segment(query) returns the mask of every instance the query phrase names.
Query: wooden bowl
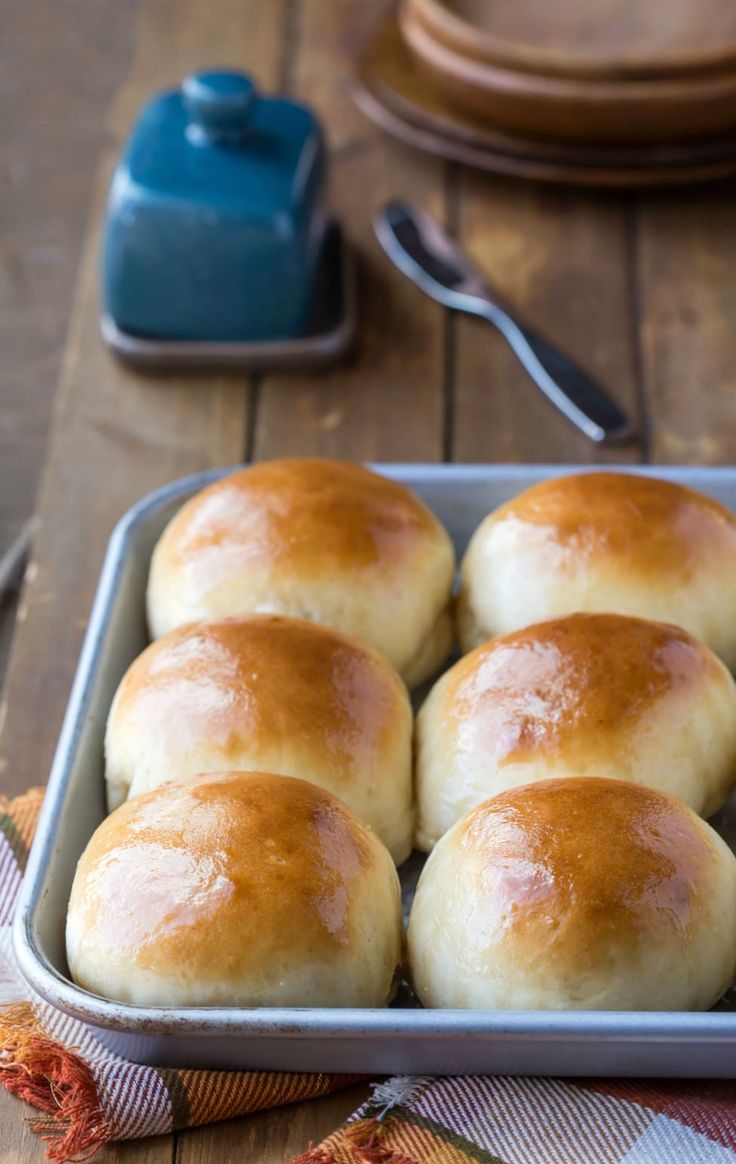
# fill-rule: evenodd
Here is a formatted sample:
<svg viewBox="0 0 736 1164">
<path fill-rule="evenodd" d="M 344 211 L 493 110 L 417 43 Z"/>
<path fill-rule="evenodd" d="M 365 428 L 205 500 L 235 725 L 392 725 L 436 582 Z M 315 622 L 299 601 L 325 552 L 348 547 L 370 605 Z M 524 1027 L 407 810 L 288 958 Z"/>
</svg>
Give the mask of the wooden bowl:
<svg viewBox="0 0 736 1164">
<path fill-rule="evenodd" d="M 736 4 L 731 0 L 410 0 L 411 11 L 434 39 L 466 57 L 539 74 L 618 80 L 675 77 L 736 67 Z"/>
<path fill-rule="evenodd" d="M 467 57 L 435 39 L 416 17 L 413 7 L 407 3 L 400 9 L 399 20 L 403 37 L 421 69 L 447 102 L 505 132 L 527 137 L 569 142 L 604 144 L 632 144 L 678 142 L 721 136 L 736 129 L 736 70 L 664 80 L 614 81 L 537 75 Z"/>
</svg>

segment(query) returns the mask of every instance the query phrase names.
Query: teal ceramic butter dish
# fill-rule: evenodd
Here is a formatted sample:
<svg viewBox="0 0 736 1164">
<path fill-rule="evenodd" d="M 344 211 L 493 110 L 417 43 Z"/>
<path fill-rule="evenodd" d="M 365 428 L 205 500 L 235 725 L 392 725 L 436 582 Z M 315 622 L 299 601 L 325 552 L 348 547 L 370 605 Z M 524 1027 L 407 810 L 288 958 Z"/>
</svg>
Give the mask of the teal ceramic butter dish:
<svg viewBox="0 0 736 1164">
<path fill-rule="evenodd" d="M 207 345 L 226 346 L 231 356 L 239 344 L 278 353 L 279 346 L 302 341 L 314 318 L 314 298 L 333 265 L 335 280 L 344 280 L 344 255 L 336 264 L 334 233 L 325 212 L 325 149 L 318 121 L 306 107 L 292 101 L 260 95 L 249 77 L 236 72 L 210 71 L 188 76 L 178 91 L 158 95 L 143 109 L 114 174 L 108 201 L 102 256 L 103 334 L 123 356 L 140 347 L 165 354 L 168 344 L 204 356 Z M 338 317 L 329 326 L 345 332 Z"/>
</svg>

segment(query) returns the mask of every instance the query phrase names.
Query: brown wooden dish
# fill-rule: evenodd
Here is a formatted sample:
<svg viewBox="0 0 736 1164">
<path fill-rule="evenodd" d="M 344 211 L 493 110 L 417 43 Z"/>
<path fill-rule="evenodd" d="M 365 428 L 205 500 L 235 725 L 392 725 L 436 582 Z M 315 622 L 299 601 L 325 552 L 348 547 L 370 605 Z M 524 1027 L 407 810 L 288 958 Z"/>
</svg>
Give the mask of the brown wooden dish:
<svg viewBox="0 0 736 1164">
<path fill-rule="evenodd" d="M 593 147 L 559 143 L 505 134 L 446 105 L 424 76 L 402 40 L 395 13 L 384 21 L 360 50 L 356 59 L 352 94 L 363 112 L 390 134 L 415 147 L 483 170 L 554 183 L 615 188 L 640 188 L 717 180 L 736 173 L 736 136 L 693 143 L 656 146 Z"/>
<path fill-rule="evenodd" d="M 406 43 L 429 80 L 448 103 L 508 133 L 567 142 L 631 144 L 695 140 L 736 131 L 736 70 L 681 78 L 628 81 L 614 81 L 531 74 L 468 57 L 434 38 L 416 17 L 410 4 L 403 4 L 399 12 L 400 27 Z"/>
<path fill-rule="evenodd" d="M 736 67 L 736 5 L 730 0 L 536 0 L 408 0 L 413 13 L 435 39 L 465 56 L 540 74 L 617 79 L 669 77 Z"/>
</svg>

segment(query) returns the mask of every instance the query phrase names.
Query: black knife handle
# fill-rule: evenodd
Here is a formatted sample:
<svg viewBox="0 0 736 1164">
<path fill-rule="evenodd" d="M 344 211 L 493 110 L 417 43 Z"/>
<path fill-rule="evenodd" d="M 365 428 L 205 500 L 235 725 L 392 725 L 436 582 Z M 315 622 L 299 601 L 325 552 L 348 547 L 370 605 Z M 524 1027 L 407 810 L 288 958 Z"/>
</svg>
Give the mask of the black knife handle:
<svg viewBox="0 0 736 1164">
<path fill-rule="evenodd" d="M 599 443 L 624 440 L 632 435 L 632 427 L 627 417 L 618 405 L 585 370 L 533 330 L 512 318 L 496 304 L 490 302 L 488 317 L 503 333 L 530 376 L 550 400 L 565 416 L 591 439 Z"/>
</svg>

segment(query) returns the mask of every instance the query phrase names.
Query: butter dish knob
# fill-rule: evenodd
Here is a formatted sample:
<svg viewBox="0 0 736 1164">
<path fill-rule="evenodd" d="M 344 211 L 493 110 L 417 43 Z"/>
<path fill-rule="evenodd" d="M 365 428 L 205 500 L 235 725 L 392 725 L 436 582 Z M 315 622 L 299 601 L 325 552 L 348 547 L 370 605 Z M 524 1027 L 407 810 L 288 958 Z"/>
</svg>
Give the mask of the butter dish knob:
<svg viewBox="0 0 736 1164">
<path fill-rule="evenodd" d="M 253 111 L 258 99 L 256 86 L 250 77 L 236 71 L 226 71 L 212 70 L 190 74 L 182 83 L 183 102 L 190 121 L 187 132 L 190 138 L 215 142 L 231 142 L 245 136 L 249 128 Z"/>
</svg>

